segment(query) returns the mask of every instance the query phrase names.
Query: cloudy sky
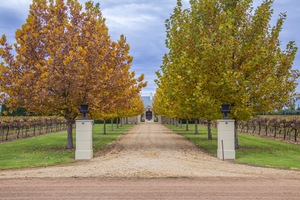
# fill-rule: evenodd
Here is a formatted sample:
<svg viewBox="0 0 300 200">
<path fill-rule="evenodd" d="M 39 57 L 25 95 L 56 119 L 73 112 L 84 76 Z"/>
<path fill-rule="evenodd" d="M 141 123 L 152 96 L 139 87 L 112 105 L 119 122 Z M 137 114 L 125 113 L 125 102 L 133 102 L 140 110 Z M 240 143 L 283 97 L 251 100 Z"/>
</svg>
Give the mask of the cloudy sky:
<svg viewBox="0 0 300 200">
<path fill-rule="evenodd" d="M 124 34 L 131 47 L 131 54 L 134 58 L 132 69 L 138 74 L 145 73 L 145 77 L 148 82 L 148 86 L 142 91 L 142 95 L 149 95 L 150 92 L 155 92 L 156 86 L 154 82 L 156 78 L 155 71 L 159 70 L 161 63 L 163 54 L 167 52 L 165 45 L 165 28 L 164 23 L 165 19 L 169 18 L 171 12 L 176 4 L 176 0 L 93 0 L 101 4 L 101 10 L 104 16 L 107 20 L 107 25 L 109 28 L 112 39 L 117 40 L 120 34 Z M 0 0 L 0 35 L 6 34 L 10 42 L 14 42 L 14 31 L 24 23 L 29 11 L 29 6 L 32 0 Z M 275 0 L 274 7 L 274 18 L 278 18 L 279 12 L 287 12 L 288 17 L 285 23 L 280 38 L 284 47 L 289 41 L 296 41 L 297 46 L 300 46 L 300 1 L 294 0 Z M 300 50 L 294 63 L 294 69 L 300 69 Z M 254 0 L 254 6 L 259 5 L 263 0 Z M 188 0 L 183 0 L 186 7 Z M 83 4 L 86 0 L 78 0 Z"/>
</svg>

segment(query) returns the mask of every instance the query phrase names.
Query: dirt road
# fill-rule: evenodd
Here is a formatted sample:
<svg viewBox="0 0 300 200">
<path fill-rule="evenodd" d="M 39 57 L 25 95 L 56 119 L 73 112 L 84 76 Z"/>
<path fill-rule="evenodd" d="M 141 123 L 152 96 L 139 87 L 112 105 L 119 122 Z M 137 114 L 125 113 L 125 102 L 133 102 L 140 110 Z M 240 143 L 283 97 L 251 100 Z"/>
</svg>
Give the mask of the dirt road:
<svg viewBox="0 0 300 200">
<path fill-rule="evenodd" d="M 144 198 L 153 199 L 194 199 L 226 199 L 230 197 L 247 199 L 299 199 L 300 193 L 300 171 L 284 170 L 247 166 L 219 160 L 202 152 L 193 144 L 159 124 L 145 123 L 136 126 L 127 134 L 123 136 L 115 143 L 92 160 L 88 161 L 80 161 L 69 165 L 40 168 L 17 170 L 0 171 L 0 199 L 15 198 L 17 199 L 21 197 L 31 199 L 35 198 L 66 199 L 82 198 L 99 199 L 138 199 Z"/>
</svg>

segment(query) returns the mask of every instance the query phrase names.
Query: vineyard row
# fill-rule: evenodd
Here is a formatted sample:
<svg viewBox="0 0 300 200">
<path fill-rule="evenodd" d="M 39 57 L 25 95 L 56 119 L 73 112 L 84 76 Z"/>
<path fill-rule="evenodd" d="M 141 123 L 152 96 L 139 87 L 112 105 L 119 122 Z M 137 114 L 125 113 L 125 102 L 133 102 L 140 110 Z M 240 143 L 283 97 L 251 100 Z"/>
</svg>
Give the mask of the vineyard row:
<svg viewBox="0 0 300 200">
<path fill-rule="evenodd" d="M 258 118 L 254 118 L 250 120 L 246 121 L 239 121 L 238 125 L 240 133 L 241 132 L 251 134 L 255 134 L 265 136 L 272 137 L 285 140 L 292 140 L 295 142 L 299 141 L 300 123 L 300 119 L 298 118 L 291 118 L 269 117 L 260 117 Z"/>
<path fill-rule="evenodd" d="M 63 131 L 67 130 L 66 121 L 64 118 L 60 117 L 0 117 L 0 134 L 1 136 L 0 141 L 5 142 L 3 141 L 8 141 L 29 137 L 33 137 L 39 135 L 57 132 Z"/>
<path fill-rule="evenodd" d="M 300 143 L 300 118 L 292 116 L 286 117 L 277 117 L 274 116 L 270 117 L 259 117 L 246 121 L 238 121 L 238 131 L 247 134 L 253 134 L 261 136 L 271 137 L 277 139 L 293 142 Z M 200 119 L 196 120 L 194 119 L 188 121 L 184 119 L 162 118 L 162 123 L 172 124 L 177 126 L 179 123 L 182 128 L 182 124 L 187 123 L 193 123 L 199 121 L 199 124 L 203 124 L 207 125 L 208 121 L 204 119 Z M 211 121 L 211 127 L 217 128 L 217 121 Z"/>
</svg>

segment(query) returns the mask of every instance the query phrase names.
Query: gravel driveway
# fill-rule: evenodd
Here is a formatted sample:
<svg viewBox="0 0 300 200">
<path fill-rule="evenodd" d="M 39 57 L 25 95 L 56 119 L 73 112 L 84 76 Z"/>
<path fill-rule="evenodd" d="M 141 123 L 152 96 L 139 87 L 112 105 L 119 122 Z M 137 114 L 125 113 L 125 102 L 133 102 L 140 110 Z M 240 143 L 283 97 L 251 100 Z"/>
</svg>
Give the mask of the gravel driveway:
<svg viewBox="0 0 300 200">
<path fill-rule="evenodd" d="M 0 170 L 0 199 L 273 199 L 299 199 L 300 193 L 300 171 L 248 166 L 220 160 L 201 151 L 192 143 L 159 124 L 149 123 L 143 123 L 136 126 L 110 146 L 99 153 L 94 159 L 86 161 L 80 161 L 70 164 L 58 166 L 16 170 Z"/>
<path fill-rule="evenodd" d="M 183 137 L 174 133 L 162 125 L 151 123 L 138 124 L 127 134 L 123 136 L 116 142 L 93 159 L 88 161 L 80 161 L 72 164 L 60 166 L 36 168 L 19 170 L 6 170 L 0 172 L 0 179 L 6 178 L 25 177 L 123 177 L 140 177 L 147 178 L 170 177 L 259 177 L 257 176 L 271 177 L 300 178 L 300 171 L 295 171 L 256 167 L 238 164 L 220 160 L 205 153 L 200 150 L 192 143 L 188 141 Z"/>
</svg>

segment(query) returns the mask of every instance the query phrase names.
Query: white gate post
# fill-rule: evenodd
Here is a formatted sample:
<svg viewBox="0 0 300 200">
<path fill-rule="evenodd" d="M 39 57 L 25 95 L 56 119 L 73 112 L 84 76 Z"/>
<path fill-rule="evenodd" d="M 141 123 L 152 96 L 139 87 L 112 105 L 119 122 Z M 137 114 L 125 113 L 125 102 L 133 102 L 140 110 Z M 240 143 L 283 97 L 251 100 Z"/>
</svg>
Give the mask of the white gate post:
<svg viewBox="0 0 300 200">
<path fill-rule="evenodd" d="M 93 140 L 92 133 L 93 120 L 76 120 L 76 144 L 75 159 L 92 159 L 93 157 L 93 145 L 92 138 Z"/>
<path fill-rule="evenodd" d="M 162 124 L 162 116 L 158 115 L 157 117 L 158 119 L 158 123 Z"/>
<path fill-rule="evenodd" d="M 218 135 L 218 144 L 217 157 L 220 159 L 235 159 L 235 152 L 234 133 L 234 120 L 228 120 L 224 119 L 226 120 L 219 120 L 217 121 L 218 125 L 217 129 Z"/>
</svg>

